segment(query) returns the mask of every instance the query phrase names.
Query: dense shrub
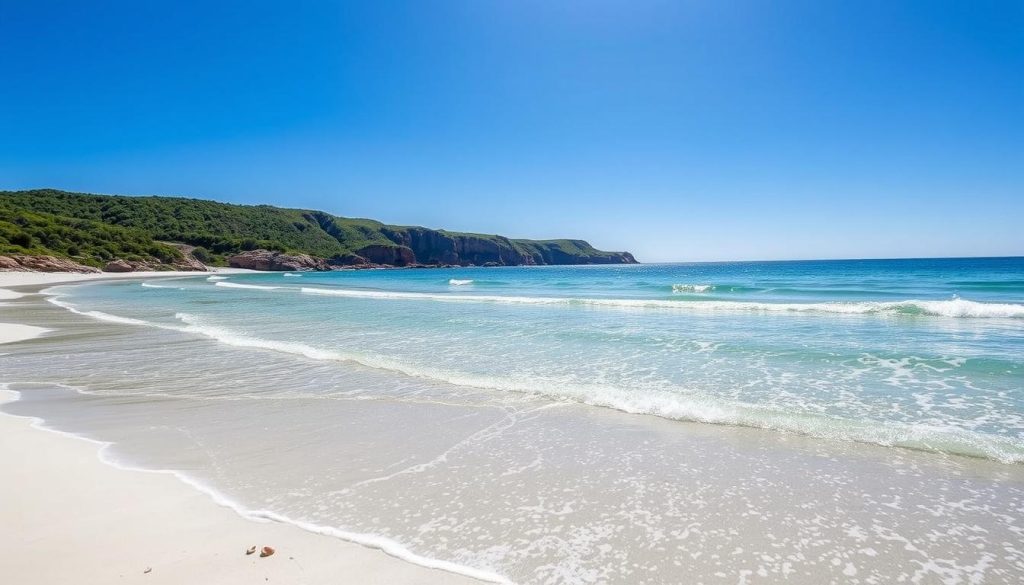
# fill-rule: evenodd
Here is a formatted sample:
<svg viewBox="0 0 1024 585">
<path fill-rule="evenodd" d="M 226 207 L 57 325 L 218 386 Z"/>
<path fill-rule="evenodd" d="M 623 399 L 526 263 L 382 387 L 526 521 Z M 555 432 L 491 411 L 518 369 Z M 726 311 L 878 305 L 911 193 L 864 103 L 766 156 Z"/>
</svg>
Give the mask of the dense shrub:
<svg viewBox="0 0 1024 585">
<path fill-rule="evenodd" d="M 11 244 L 27 249 L 31 248 L 33 244 L 33 237 L 26 233 L 22 232 L 18 232 L 11 236 L 10 241 Z"/>
<path fill-rule="evenodd" d="M 192 250 L 192 254 L 195 258 L 201 262 L 205 263 L 209 263 L 211 259 L 211 255 L 209 251 L 205 248 L 201 246 L 197 246 Z"/>
</svg>

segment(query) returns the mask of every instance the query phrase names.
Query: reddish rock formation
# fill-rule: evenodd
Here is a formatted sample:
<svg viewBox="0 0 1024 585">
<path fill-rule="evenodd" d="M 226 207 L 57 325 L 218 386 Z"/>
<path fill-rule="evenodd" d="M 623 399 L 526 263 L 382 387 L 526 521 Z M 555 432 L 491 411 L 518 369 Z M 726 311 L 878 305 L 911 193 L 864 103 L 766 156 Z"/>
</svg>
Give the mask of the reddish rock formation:
<svg viewBox="0 0 1024 585">
<path fill-rule="evenodd" d="M 208 267 L 194 257 L 189 253 L 185 253 L 182 258 L 173 262 L 172 265 L 175 270 L 184 271 L 208 271 Z"/>
<path fill-rule="evenodd" d="M 103 269 L 104 272 L 112 272 L 119 273 L 136 271 L 135 267 L 124 260 L 120 259 L 115 259 L 106 264 Z"/>
<path fill-rule="evenodd" d="M 69 259 L 50 256 L 16 255 L 0 256 L 0 271 L 44 272 L 98 273 L 100 269 L 80 264 Z M 103 272 L 123 272 L 173 270 L 188 271 L 207 271 L 207 267 L 188 255 L 169 264 L 164 264 L 156 262 L 131 261 L 120 259 L 113 259 L 103 267 Z"/>
<path fill-rule="evenodd" d="M 137 261 L 133 260 L 115 259 L 107 263 L 102 270 L 105 272 L 123 273 L 125 272 L 148 271 L 179 270 L 177 271 L 207 271 L 207 267 L 193 258 L 182 258 L 170 264 L 165 264 L 157 262 Z"/>
<path fill-rule="evenodd" d="M 99 269 L 83 265 L 67 259 L 58 258 L 51 256 L 40 256 L 13 255 L 9 256 L 0 256 L 0 270 L 7 271 L 34 272 L 59 272 L 92 273 L 100 272 Z"/>
<path fill-rule="evenodd" d="M 264 250 L 253 250 L 229 257 L 228 262 L 231 267 L 265 271 L 293 271 L 310 270 L 323 271 L 330 270 L 330 266 L 324 259 L 314 257 L 304 254 L 289 255 L 280 252 Z"/>
<path fill-rule="evenodd" d="M 370 245 L 356 251 L 357 255 L 365 259 L 369 263 L 382 265 L 401 266 L 408 266 L 416 263 L 416 258 L 414 252 L 406 246 L 400 246 Z"/>
</svg>

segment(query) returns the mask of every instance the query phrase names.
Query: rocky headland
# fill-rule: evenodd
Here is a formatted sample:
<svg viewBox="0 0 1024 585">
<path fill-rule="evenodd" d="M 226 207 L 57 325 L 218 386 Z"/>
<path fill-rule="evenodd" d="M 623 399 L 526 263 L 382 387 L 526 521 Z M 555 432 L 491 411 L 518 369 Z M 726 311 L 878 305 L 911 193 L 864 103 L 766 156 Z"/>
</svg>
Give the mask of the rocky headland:
<svg viewBox="0 0 1024 585">
<path fill-rule="evenodd" d="M 159 270 L 206 270 L 206 266 L 228 266 L 258 270 L 324 270 L 379 267 L 497 266 L 593 264 L 629 264 L 637 262 L 629 252 L 609 252 L 596 249 L 583 239 L 532 240 L 497 235 L 454 232 L 415 226 L 394 226 L 371 220 L 339 217 L 321 211 L 281 208 L 264 205 L 232 205 L 212 201 L 172 197 L 134 197 L 84 194 L 45 189 L 29 191 L 0 191 L 0 270 L 125 272 Z"/>
</svg>

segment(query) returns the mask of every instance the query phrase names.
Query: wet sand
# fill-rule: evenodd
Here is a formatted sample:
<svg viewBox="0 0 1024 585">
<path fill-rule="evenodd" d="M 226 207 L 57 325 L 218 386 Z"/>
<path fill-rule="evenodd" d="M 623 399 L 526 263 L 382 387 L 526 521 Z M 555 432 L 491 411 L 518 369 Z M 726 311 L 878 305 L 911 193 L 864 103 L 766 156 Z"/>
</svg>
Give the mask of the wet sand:
<svg viewBox="0 0 1024 585">
<path fill-rule="evenodd" d="M 738 427 L 678 422 L 564 402 L 479 392 L 461 396 L 406 380 L 411 392 L 359 397 L 324 390 L 371 383 L 378 372 L 269 352 L 230 347 L 186 333 L 100 322 L 25 298 L 16 300 L 17 318 L 55 331 L 24 342 L 8 381 L 25 395 L 1 409 L 10 413 L 45 417 L 48 425 L 115 443 L 110 455 L 154 469 L 181 469 L 251 509 L 272 508 L 319 525 L 355 527 L 369 534 L 384 534 L 418 552 L 483 567 L 512 566 L 516 583 L 609 583 L 1018 583 L 1024 572 L 1024 556 L 1018 543 L 1024 534 L 1024 472 L 1016 465 Z M 272 525 L 337 545 L 344 544 L 287 525 Z M 245 525 L 253 524 L 199 495 L 201 500 Z M 54 356 L 62 356 L 62 372 L 41 370 Z M 170 348 L 190 365 L 158 358 Z M 275 421 L 238 441 L 257 421 Z M 203 371 L 203 385 L 189 384 L 193 371 Z M 100 466 L 113 474 L 134 474 Z"/>
<path fill-rule="evenodd" d="M 0 460 L 4 469 L 0 490 L 0 574 L 6 582 L 40 584 L 179 583 L 277 583 L 314 584 L 347 581 L 372 584 L 423 583 L 456 584 L 481 582 L 474 579 L 409 563 L 392 557 L 379 550 L 316 534 L 286 524 L 248 520 L 166 473 L 120 469 L 100 461 L 102 444 L 40 429 L 33 419 L 0 414 Z M 0 288 L 0 300 L 14 300 L 42 285 L 93 280 L 111 275 L 0 273 L 0 287 L 25 287 L 18 292 Z M 29 325 L 0 322 L 0 343 L 8 344 L 38 337 L 50 330 Z M 265 558 L 244 553 L 251 546 L 273 546 L 277 553 Z M 18 317 L 17 311 L 0 303 L 0 317 Z M 16 393 L 0 389 L 0 404 L 14 399 Z M 117 278 L 136 278 L 140 275 L 112 275 Z M 155 273 L 149 276 L 175 276 L 175 273 Z"/>
</svg>

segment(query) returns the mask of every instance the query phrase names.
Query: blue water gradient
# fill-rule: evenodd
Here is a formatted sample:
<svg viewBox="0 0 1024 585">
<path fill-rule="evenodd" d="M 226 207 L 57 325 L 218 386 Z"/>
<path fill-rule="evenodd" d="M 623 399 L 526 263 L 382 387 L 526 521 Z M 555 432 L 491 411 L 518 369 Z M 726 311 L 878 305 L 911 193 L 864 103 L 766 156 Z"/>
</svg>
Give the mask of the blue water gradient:
<svg viewBox="0 0 1024 585">
<path fill-rule="evenodd" d="M 97 317 L 183 330 L 233 345 L 346 364 L 359 364 L 389 373 L 395 387 L 420 379 L 449 386 L 455 391 L 480 391 L 494 394 L 527 393 L 677 420 L 740 425 L 778 431 L 985 457 L 1011 463 L 1024 461 L 1024 258 L 879 260 L 556 267 L 521 267 L 243 274 L 111 283 L 60 289 L 56 302 Z"/>
</svg>

